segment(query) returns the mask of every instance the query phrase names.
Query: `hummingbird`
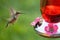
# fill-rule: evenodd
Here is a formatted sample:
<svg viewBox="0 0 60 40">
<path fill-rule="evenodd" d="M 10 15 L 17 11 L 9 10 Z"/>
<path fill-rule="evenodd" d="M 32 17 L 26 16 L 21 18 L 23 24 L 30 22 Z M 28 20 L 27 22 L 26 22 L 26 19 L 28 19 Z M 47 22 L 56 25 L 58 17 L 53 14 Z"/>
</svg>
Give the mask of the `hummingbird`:
<svg viewBox="0 0 60 40">
<path fill-rule="evenodd" d="M 9 24 L 13 24 L 17 19 L 19 15 L 19 14 L 23 14 L 21 12 L 17 11 L 12 8 L 10 8 L 10 14 L 11 16 L 8 20 L 6 27 L 7 28 Z"/>
</svg>

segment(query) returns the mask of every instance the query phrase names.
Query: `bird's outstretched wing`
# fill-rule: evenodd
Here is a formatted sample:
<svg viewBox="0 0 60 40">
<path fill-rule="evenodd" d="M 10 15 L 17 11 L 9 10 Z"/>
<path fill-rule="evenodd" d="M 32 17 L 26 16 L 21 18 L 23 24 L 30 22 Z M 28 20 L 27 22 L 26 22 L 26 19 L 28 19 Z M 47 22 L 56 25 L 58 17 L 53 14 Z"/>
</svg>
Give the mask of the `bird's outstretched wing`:
<svg viewBox="0 0 60 40">
<path fill-rule="evenodd" d="M 15 13 L 16 15 L 16 11 L 12 8 L 10 8 L 10 14 L 12 17 Z"/>
</svg>

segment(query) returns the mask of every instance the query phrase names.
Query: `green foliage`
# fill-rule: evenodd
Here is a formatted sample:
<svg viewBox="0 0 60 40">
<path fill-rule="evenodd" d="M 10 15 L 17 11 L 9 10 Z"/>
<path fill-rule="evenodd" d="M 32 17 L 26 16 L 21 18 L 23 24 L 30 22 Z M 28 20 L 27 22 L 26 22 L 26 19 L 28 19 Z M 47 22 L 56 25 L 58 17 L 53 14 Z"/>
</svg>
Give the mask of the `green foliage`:
<svg viewBox="0 0 60 40">
<path fill-rule="evenodd" d="M 40 16 L 39 5 L 40 7 L 40 0 L 0 0 L 0 40 L 53 40 L 55 39 L 50 39 L 41 37 L 38 35 L 36 33 L 33 29 L 33 28 L 30 24 L 36 17 Z M 9 12 L 10 14 L 9 9 L 10 7 L 14 7 L 13 8 L 20 11 L 24 13 L 25 14 L 20 15 L 17 20 L 14 24 L 10 24 L 8 28 L 5 28 L 6 24 L 7 24 L 7 20 L 10 16 Z M 59 40 L 59 39 L 58 38 L 58 40 Z"/>
</svg>

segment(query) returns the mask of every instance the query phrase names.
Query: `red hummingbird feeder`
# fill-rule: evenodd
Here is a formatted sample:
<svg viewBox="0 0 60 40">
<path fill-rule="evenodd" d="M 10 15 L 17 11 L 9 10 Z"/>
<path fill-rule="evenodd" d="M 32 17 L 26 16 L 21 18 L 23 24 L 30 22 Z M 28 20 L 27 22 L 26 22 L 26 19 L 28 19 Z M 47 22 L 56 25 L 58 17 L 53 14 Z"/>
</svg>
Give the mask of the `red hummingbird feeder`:
<svg viewBox="0 0 60 40">
<path fill-rule="evenodd" d="M 35 30 L 36 30 L 39 35 L 50 38 L 59 38 L 60 36 L 60 0 L 40 0 L 40 9 L 42 17 L 42 21 L 41 23 L 41 18 L 38 17 L 31 23 L 32 27 L 33 25 Z"/>
</svg>

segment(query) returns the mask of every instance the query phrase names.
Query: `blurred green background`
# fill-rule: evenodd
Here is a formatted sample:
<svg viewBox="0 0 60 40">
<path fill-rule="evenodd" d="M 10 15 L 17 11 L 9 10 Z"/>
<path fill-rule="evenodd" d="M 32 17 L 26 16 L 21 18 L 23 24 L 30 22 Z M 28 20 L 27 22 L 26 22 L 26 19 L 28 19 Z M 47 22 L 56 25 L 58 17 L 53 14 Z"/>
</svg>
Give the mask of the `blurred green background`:
<svg viewBox="0 0 60 40">
<path fill-rule="evenodd" d="M 34 30 L 34 29 L 30 24 L 36 17 L 40 16 L 40 9 L 39 11 L 40 4 L 40 0 L 0 0 L 0 40 L 60 40 L 60 38 L 55 38 L 57 39 L 51 38 L 45 38 L 38 35 Z M 10 16 L 9 12 L 10 14 L 9 8 L 12 7 L 17 10 L 23 12 L 25 14 L 20 15 L 14 24 L 10 24 L 8 28 L 5 28 L 6 24 L 7 24 L 7 20 Z"/>
</svg>

